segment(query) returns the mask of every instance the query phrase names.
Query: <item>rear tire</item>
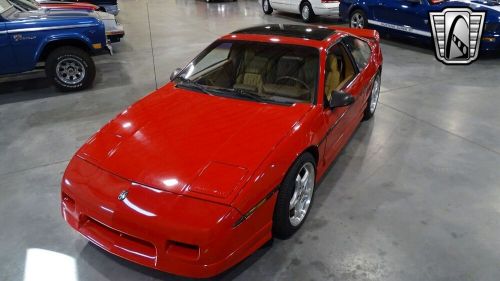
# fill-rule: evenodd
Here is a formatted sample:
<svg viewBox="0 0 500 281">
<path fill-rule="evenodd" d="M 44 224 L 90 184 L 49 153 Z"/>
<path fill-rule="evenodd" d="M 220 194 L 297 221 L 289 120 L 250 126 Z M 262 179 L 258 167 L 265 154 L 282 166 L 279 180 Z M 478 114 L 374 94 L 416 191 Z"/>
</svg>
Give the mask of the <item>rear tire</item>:
<svg viewBox="0 0 500 281">
<path fill-rule="evenodd" d="M 51 52 L 47 57 L 45 69 L 47 77 L 52 80 L 52 81 L 57 88 L 62 91 L 77 91 L 85 89 L 92 85 L 95 78 L 96 71 L 94 62 L 87 52 L 79 48 L 70 46 L 60 47 Z"/>
<path fill-rule="evenodd" d="M 349 26 L 352 28 L 357 28 L 359 29 L 366 28 L 367 24 L 367 19 L 365 14 L 362 10 L 358 9 L 354 11 L 353 11 L 350 16 L 349 19 Z"/>
<path fill-rule="evenodd" d="M 363 119 L 365 121 L 371 119 L 375 113 L 375 111 L 377 107 L 380 93 L 381 77 L 381 73 L 379 72 L 374 80 L 371 91 L 370 96 L 368 99 L 366 109 L 365 107 Z"/>
<path fill-rule="evenodd" d="M 301 4 L 300 9 L 300 13 L 303 21 L 307 23 L 311 22 L 314 19 L 315 15 L 311 5 L 308 1 L 305 1 Z"/>
<path fill-rule="evenodd" d="M 316 162 L 314 157 L 309 153 L 304 153 L 298 157 L 286 175 L 280 187 L 275 207 L 273 218 L 273 234 L 275 238 L 286 239 L 293 235 L 302 225 L 306 219 L 312 206 L 315 185 L 316 167 Z"/>
<path fill-rule="evenodd" d="M 273 8 L 271 6 L 269 2 L 269 0 L 262 0 L 262 8 L 264 13 L 268 15 L 272 13 L 273 13 Z"/>
</svg>

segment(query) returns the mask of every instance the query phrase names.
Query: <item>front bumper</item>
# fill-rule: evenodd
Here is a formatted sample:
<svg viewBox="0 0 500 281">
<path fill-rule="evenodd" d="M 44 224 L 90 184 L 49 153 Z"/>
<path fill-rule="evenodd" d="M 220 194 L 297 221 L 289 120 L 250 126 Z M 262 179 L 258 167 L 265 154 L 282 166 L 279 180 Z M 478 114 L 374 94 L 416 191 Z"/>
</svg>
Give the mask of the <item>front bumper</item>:
<svg viewBox="0 0 500 281">
<path fill-rule="evenodd" d="M 271 238 L 271 218 L 275 200 L 269 200 L 255 213 L 239 226 L 232 227 L 242 215 L 235 209 L 228 206 L 209 202 L 155 189 L 125 180 L 103 170 L 75 156 L 68 166 L 62 181 L 62 214 L 67 223 L 93 243 L 107 251 L 128 260 L 156 269 L 174 274 L 188 277 L 205 278 L 217 275 L 244 259 Z M 118 195 L 124 190 L 128 191 L 127 197 L 120 202 Z"/>
<path fill-rule="evenodd" d="M 100 7 L 104 9 L 104 11 L 111 14 L 115 16 L 118 15 L 120 10 L 119 11 L 118 5 L 101 5 Z"/>
<path fill-rule="evenodd" d="M 123 38 L 125 34 L 124 27 L 121 25 L 116 25 L 114 29 L 105 32 L 107 37 L 111 42 L 112 43 L 118 42 Z"/>
<path fill-rule="evenodd" d="M 327 16 L 340 17 L 339 8 L 339 3 L 341 2 L 333 2 L 331 3 L 319 3 L 315 5 L 317 6 L 313 6 L 313 10 L 316 15 L 323 16 Z"/>
</svg>

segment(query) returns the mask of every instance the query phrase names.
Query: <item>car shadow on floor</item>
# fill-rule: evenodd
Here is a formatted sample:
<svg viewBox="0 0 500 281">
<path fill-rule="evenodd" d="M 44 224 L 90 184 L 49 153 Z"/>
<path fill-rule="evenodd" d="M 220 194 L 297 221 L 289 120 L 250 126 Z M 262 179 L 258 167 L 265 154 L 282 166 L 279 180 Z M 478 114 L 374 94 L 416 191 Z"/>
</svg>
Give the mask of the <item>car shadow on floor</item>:
<svg viewBox="0 0 500 281">
<path fill-rule="evenodd" d="M 315 213 L 319 211 L 319 206 L 322 206 L 324 201 L 328 198 L 330 193 L 335 190 L 338 182 L 344 175 L 349 164 L 356 155 L 366 155 L 367 148 L 375 125 L 376 119 L 375 121 L 376 115 L 372 119 L 360 123 L 348 142 L 325 172 L 321 179 L 319 179 L 315 192 L 314 199 L 315 201 L 314 206 L 311 210 L 310 217 L 314 217 Z M 327 181 L 331 189 L 326 186 Z M 305 225 L 307 228 L 307 220 Z M 356 144 L 360 142 L 360 145 Z"/>
<path fill-rule="evenodd" d="M 126 85 L 131 80 L 130 76 L 126 70 L 125 65 L 120 62 L 111 61 L 107 62 L 101 62 L 95 66 L 98 68 L 94 83 L 90 88 L 82 91 L 70 92 L 64 92 L 60 91 L 53 86 L 51 81 L 45 76 L 45 72 L 41 70 L 23 74 L 10 76 L 0 77 L 0 105 L 33 100 L 42 99 L 50 97 L 59 96 L 82 93 L 90 91 L 98 91 L 110 88 L 122 86 Z"/>
<path fill-rule="evenodd" d="M 46 78 L 43 72 L 38 72 L 36 73 L 31 73 L 26 75 L 15 77 L 4 77 L 0 78 L 0 105 L 3 104 L 19 102 L 62 95 L 65 94 L 56 90 L 52 85 L 50 80 Z"/>
</svg>

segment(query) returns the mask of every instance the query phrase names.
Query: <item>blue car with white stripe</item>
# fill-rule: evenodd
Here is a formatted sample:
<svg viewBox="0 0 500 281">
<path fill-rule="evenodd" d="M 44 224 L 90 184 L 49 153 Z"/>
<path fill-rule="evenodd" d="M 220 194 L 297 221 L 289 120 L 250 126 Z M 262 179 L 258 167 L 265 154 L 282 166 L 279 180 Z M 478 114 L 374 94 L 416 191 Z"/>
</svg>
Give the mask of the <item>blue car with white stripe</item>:
<svg viewBox="0 0 500 281">
<path fill-rule="evenodd" d="M 340 7 L 340 14 L 343 20 L 349 22 L 349 25 L 354 28 L 362 28 L 369 27 L 391 35 L 409 37 L 424 41 L 426 43 L 432 43 L 432 38 L 431 27 L 429 21 L 429 12 L 439 12 L 446 8 L 457 7 L 467 7 L 474 11 L 486 11 L 486 18 L 480 45 L 480 52 L 496 51 L 500 50 L 500 4 L 495 0 L 404 0 L 341 0 Z"/>
<path fill-rule="evenodd" d="M 43 66 L 47 75 L 58 89 L 65 91 L 80 90 L 88 87 L 93 83 L 96 72 L 94 62 L 91 56 L 111 50 L 106 37 L 105 25 L 96 12 L 84 10 L 58 10 L 42 9 L 26 11 L 8 0 L 0 0 L 0 75 L 12 75 L 31 71 Z"/>
</svg>

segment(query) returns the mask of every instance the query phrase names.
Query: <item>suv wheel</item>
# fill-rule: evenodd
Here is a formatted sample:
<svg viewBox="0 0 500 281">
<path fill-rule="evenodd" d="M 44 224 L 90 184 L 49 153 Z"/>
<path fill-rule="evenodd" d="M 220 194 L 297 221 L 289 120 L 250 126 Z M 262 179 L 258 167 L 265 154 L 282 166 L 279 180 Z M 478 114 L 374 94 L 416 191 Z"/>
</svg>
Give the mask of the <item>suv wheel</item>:
<svg viewBox="0 0 500 281">
<path fill-rule="evenodd" d="M 89 87 L 93 83 L 96 72 L 94 62 L 88 53 L 80 48 L 68 46 L 66 47 L 59 47 L 50 53 L 46 61 L 46 74 L 53 82 L 57 88 L 63 91 L 75 91 L 82 90 Z"/>
</svg>

